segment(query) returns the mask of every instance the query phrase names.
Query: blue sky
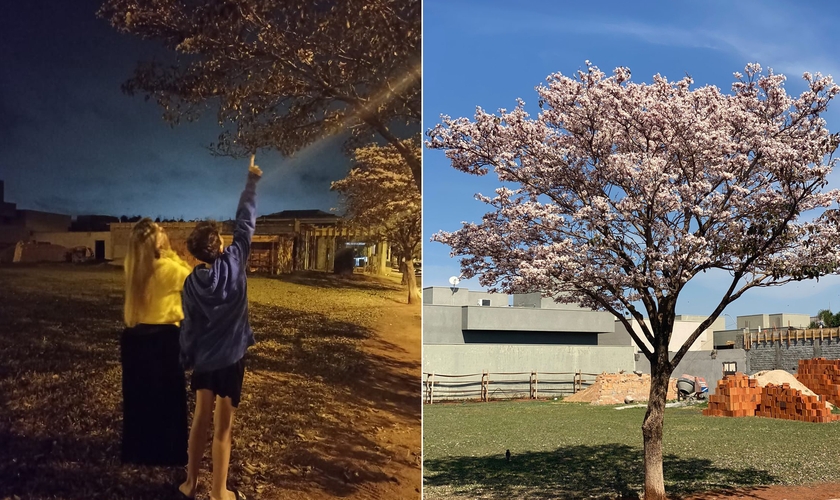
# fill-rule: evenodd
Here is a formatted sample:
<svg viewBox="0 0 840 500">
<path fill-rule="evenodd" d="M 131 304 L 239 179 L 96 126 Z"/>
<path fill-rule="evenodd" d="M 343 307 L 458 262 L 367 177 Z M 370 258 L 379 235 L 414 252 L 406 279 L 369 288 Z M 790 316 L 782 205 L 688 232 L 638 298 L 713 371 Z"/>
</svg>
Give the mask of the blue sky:
<svg viewBox="0 0 840 500">
<path fill-rule="evenodd" d="M 573 74 L 588 60 L 608 73 L 617 66 L 630 67 L 634 81 L 649 81 L 657 72 L 674 81 L 689 73 L 698 87 L 709 83 L 729 92 L 735 71 L 742 71 L 747 62 L 757 62 L 787 76 L 788 91 L 797 94 L 802 90 L 801 75 L 806 71 L 833 75 L 840 81 L 840 61 L 836 56 L 840 40 L 835 31 L 840 14 L 832 2 L 777 2 L 773 1 L 711 2 L 634 2 L 612 1 L 583 2 L 452 0 L 425 0 L 423 16 L 423 106 L 424 132 L 439 122 L 440 115 L 473 117 L 477 105 L 494 113 L 500 108 L 513 109 L 516 98 L 523 98 L 529 111 L 535 112 L 537 97 L 535 89 L 551 73 Z M 456 231 L 462 221 L 478 221 L 489 207 L 473 198 L 475 193 L 491 194 L 499 184 L 492 175 L 477 177 L 453 170 L 441 151 L 424 150 L 424 227 L 423 286 L 448 286 L 449 276 L 460 274 L 458 260 L 449 257 L 449 247 L 428 240 L 438 230 Z M 751 290 L 726 309 L 728 327 L 738 315 L 785 312 L 815 315 L 820 308 L 840 309 L 840 277 L 835 276 L 778 287 Z M 707 273 L 692 280 L 678 302 L 677 314 L 708 314 L 718 302 L 726 276 Z M 840 101 L 825 116 L 831 131 L 840 130 Z M 461 286 L 480 290 L 476 279 L 461 282 Z M 833 173 L 830 187 L 840 187 L 840 172 Z"/>
</svg>

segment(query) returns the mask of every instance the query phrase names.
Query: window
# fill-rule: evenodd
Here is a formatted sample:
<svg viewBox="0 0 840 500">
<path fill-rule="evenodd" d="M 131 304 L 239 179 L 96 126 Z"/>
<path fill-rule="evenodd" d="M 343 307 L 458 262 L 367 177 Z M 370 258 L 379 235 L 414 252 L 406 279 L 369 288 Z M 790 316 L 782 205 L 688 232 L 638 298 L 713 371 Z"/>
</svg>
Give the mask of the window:
<svg viewBox="0 0 840 500">
<path fill-rule="evenodd" d="M 724 376 L 731 375 L 735 374 L 737 371 L 737 363 L 735 362 L 724 362 L 722 363 L 723 367 L 723 374 Z"/>
</svg>

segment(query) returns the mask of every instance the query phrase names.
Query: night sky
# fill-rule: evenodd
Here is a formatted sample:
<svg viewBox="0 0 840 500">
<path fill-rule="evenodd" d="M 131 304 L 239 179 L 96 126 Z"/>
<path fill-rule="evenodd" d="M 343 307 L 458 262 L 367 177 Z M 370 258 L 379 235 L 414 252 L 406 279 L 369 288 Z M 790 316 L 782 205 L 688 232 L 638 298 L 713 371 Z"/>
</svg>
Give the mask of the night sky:
<svg viewBox="0 0 840 500">
<path fill-rule="evenodd" d="M 120 85 L 132 76 L 137 61 L 168 57 L 157 43 L 121 34 L 95 15 L 100 0 L 27 0 L 5 10 L 0 22 L 0 179 L 5 181 L 5 201 L 16 203 L 18 208 L 58 212 L 67 214 L 138 215 L 169 218 L 232 218 L 246 177 L 248 161 L 213 157 L 206 148 L 221 132 L 212 109 L 198 122 L 170 127 L 162 118 L 162 109 L 152 100 L 146 102 L 142 95 L 131 97 L 121 92 Z M 330 209 L 336 206 L 336 194 L 329 191 L 330 182 L 345 176 L 351 162 L 340 150 L 345 137 L 338 137 L 318 144 L 288 160 L 276 153 L 259 151 L 256 160 L 266 174 L 258 189 L 258 212 L 264 214 L 287 209 Z"/>
</svg>

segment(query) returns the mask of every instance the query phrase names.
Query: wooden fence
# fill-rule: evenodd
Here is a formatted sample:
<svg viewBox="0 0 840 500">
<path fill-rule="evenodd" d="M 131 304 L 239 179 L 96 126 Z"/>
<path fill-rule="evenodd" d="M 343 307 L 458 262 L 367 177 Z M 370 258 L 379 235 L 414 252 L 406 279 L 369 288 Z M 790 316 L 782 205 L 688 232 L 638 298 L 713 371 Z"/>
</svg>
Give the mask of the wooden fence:
<svg viewBox="0 0 840 500">
<path fill-rule="evenodd" d="M 576 393 L 590 386 L 598 374 L 579 372 L 488 372 L 456 375 L 424 372 L 423 393 L 424 402 L 432 405 L 435 401 L 448 400 L 478 399 L 485 402 L 491 399 L 514 399 L 525 398 L 536 399 Z"/>
<path fill-rule="evenodd" d="M 789 345 L 793 342 L 810 340 L 814 341 L 818 340 L 822 342 L 826 340 L 840 339 L 840 328 L 817 328 L 813 329 L 770 329 L 757 332 L 746 332 L 744 336 L 744 349 L 748 351 L 753 343 L 768 343 L 772 344 L 777 342 L 780 344 L 785 342 Z"/>
</svg>

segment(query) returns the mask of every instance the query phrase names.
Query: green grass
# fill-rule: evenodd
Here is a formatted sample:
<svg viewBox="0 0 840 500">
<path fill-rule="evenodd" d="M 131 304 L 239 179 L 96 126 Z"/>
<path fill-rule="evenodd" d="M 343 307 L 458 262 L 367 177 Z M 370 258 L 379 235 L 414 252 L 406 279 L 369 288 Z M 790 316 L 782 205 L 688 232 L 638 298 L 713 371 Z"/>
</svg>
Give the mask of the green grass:
<svg viewBox="0 0 840 500">
<path fill-rule="evenodd" d="M 642 489 L 644 477 L 641 425 L 645 408 L 618 410 L 584 404 L 539 402 L 499 402 L 429 405 L 424 406 L 424 498 L 636 498 Z M 840 441 L 840 424 L 817 424 L 761 418 L 704 417 L 698 408 L 666 409 L 663 447 L 666 490 L 676 498 L 709 490 L 728 490 L 768 484 L 799 484 L 840 481 L 840 471 L 837 467 L 837 445 Z M 507 464 L 504 455 L 508 448 L 513 459 Z"/>
</svg>

